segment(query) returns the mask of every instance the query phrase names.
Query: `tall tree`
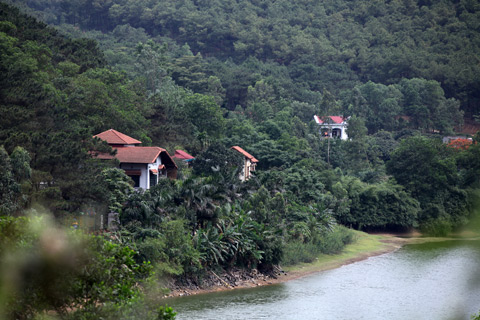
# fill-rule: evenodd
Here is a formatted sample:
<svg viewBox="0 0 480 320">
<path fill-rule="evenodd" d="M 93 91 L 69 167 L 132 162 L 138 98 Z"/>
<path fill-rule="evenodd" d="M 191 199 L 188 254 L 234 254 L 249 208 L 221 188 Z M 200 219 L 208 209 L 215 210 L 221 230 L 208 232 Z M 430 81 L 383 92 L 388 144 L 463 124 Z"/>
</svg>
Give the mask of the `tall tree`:
<svg viewBox="0 0 480 320">
<path fill-rule="evenodd" d="M 454 224 L 459 224 L 464 222 L 467 213 L 466 208 L 466 195 L 464 191 L 458 188 L 459 182 L 459 177 L 457 171 L 456 162 L 450 149 L 440 141 L 419 136 L 415 136 L 403 140 L 395 151 L 391 155 L 391 160 L 387 162 L 387 171 L 395 178 L 397 182 L 405 187 L 407 191 L 411 193 L 413 197 L 419 201 L 422 209 L 420 216 L 421 221 L 426 221 L 430 219 L 444 218 L 448 219 Z"/>
</svg>

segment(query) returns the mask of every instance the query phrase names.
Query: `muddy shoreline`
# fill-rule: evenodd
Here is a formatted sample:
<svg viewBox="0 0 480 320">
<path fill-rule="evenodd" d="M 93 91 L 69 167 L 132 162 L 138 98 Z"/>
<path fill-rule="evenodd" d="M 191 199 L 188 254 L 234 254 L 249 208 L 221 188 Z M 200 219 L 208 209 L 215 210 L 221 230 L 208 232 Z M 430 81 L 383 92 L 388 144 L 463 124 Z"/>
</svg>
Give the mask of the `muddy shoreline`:
<svg viewBox="0 0 480 320">
<path fill-rule="evenodd" d="M 347 246 L 343 252 L 337 255 L 330 256 L 324 261 L 320 261 L 307 264 L 302 264 L 283 269 L 280 266 L 268 274 L 264 274 L 255 269 L 249 271 L 243 270 L 234 270 L 218 272 L 211 271 L 207 273 L 201 286 L 191 283 L 179 285 L 172 283 L 169 285 L 170 293 L 165 297 L 176 297 L 230 290 L 241 288 L 250 288 L 260 286 L 270 285 L 284 282 L 303 277 L 314 273 L 332 269 L 356 262 L 364 260 L 370 257 L 376 256 L 397 250 L 407 243 L 415 242 L 419 239 L 412 234 L 406 235 L 379 234 L 375 235 L 368 235 L 365 237 L 375 237 L 376 244 L 374 248 L 370 248 L 366 250 L 358 249 L 352 253 L 348 253 L 357 246 L 361 246 L 357 242 Z"/>
</svg>

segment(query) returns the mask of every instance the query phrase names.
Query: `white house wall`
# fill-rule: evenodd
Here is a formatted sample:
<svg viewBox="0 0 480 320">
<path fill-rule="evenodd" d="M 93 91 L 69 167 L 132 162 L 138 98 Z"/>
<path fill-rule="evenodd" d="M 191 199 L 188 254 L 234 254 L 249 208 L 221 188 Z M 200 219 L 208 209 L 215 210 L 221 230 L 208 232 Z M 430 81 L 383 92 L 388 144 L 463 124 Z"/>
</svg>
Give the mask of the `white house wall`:
<svg viewBox="0 0 480 320">
<path fill-rule="evenodd" d="M 150 164 L 148 164 L 147 175 L 148 175 L 147 179 L 147 183 L 148 187 L 146 188 L 150 188 L 150 174 L 154 174 L 149 170 L 153 169 L 157 170 L 158 173 L 157 178 L 157 184 L 159 178 L 162 177 L 161 173 L 160 172 L 159 167 L 162 163 L 161 161 L 161 157 L 159 156 L 154 163 Z M 162 176 L 166 177 L 166 173 Z M 166 170 L 164 171 L 166 172 Z"/>
<path fill-rule="evenodd" d="M 252 173 L 251 167 L 252 169 L 252 163 L 250 159 L 246 158 L 245 158 L 242 170 L 239 175 L 239 178 L 242 182 L 248 180 L 251 176 L 251 171 Z"/>
<path fill-rule="evenodd" d="M 148 175 L 147 165 L 145 164 L 138 164 L 122 163 L 120 166 L 121 169 L 126 170 L 140 170 L 141 176 L 140 174 L 139 184 L 139 188 L 148 189 L 149 184 Z"/>
<path fill-rule="evenodd" d="M 246 159 L 245 164 L 245 180 L 248 180 L 250 177 L 250 167 L 251 163 L 250 159 Z"/>
<path fill-rule="evenodd" d="M 152 169 L 156 169 L 159 173 L 157 179 L 163 176 L 166 177 L 166 169 L 164 175 L 160 175 L 160 170 L 158 169 L 162 164 L 160 156 L 159 156 L 154 163 L 148 164 L 142 164 L 122 163 L 120 166 L 121 169 L 126 170 L 139 170 L 141 173 L 139 181 L 139 188 L 145 189 L 145 190 L 150 188 L 150 174 L 153 174 L 149 171 Z"/>
<path fill-rule="evenodd" d="M 347 129 L 347 125 L 345 124 L 339 124 L 335 125 L 327 124 L 322 124 L 320 130 L 320 134 L 322 134 L 322 129 L 326 129 L 325 128 L 329 130 L 329 135 L 331 138 L 332 131 L 335 129 L 339 129 L 341 133 L 341 135 L 340 139 L 343 140 L 348 140 L 348 137 L 346 129 Z"/>
<path fill-rule="evenodd" d="M 341 128 L 341 139 L 343 140 L 347 140 L 348 138 L 348 136 L 346 130 L 346 125 L 343 125 Z"/>
</svg>

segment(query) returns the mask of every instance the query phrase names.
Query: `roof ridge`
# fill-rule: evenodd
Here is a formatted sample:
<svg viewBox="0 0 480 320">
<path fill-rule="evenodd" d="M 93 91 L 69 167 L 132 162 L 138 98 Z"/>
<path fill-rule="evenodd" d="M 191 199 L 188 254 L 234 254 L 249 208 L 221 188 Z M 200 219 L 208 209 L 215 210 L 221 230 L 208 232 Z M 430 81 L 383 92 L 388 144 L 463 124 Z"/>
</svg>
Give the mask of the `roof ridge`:
<svg viewBox="0 0 480 320">
<path fill-rule="evenodd" d="M 258 160 L 252 155 L 239 146 L 232 146 L 231 148 L 241 153 L 248 158 L 253 162 L 258 162 Z"/>
<path fill-rule="evenodd" d="M 109 129 L 107 130 L 102 132 L 94 136 L 103 140 L 110 144 L 141 144 L 141 141 L 140 141 L 129 136 L 114 129 Z"/>
</svg>

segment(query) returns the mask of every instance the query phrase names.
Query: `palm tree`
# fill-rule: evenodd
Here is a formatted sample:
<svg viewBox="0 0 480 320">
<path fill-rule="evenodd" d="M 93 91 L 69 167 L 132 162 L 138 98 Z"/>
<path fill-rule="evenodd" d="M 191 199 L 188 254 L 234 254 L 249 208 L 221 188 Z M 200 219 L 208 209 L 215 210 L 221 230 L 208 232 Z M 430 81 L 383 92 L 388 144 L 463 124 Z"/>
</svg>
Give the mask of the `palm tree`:
<svg viewBox="0 0 480 320">
<path fill-rule="evenodd" d="M 179 190 L 178 195 L 182 203 L 186 210 L 187 217 L 195 229 L 205 224 L 205 222 L 211 221 L 215 219 L 219 211 L 219 207 L 212 197 L 214 196 L 218 189 L 215 185 L 209 183 L 208 178 L 194 178 L 190 177 L 182 182 L 179 186 Z"/>
</svg>

